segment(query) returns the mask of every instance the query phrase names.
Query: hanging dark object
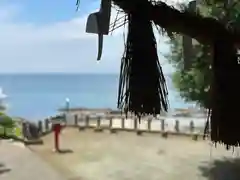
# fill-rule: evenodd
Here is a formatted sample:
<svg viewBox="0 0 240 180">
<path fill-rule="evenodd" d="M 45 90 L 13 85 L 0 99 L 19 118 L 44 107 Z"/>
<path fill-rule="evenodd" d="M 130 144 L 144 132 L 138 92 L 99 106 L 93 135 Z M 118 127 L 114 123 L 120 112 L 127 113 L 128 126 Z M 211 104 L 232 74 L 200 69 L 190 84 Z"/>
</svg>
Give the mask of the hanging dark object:
<svg viewBox="0 0 240 180">
<path fill-rule="evenodd" d="M 213 71 L 213 75 L 211 91 L 212 95 L 211 114 L 210 122 L 211 128 L 211 137 L 212 141 L 217 142 L 223 143 L 227 145 L 227 147 L 232 146 L 239 146 L 240 142 L 240 127 L 239 114 L 240 90 L 239 82 L 240 76 L 240 66 L 238 63 L 238 59 L 237 50 L 234 46 L 234 42 L 228 39 L 223 36 L 219 36 L 219 39 L 215 40 L 213 48 L 214 50 L 214 56 L 212 65 Z"/>
<path fill-rule="evenodd" d="M 139 116 L 146 114 L 156 115 L 163 111 L 167 111 L 168 107 L 167 96 L 167 91 L 166 84 L 160 64 L 158 59 L 156 41 L 154 35 L 152 24 L 147 14 L 142 13 L 148 3 L 148 0 L 145 0 L 138 4 L 132 12 L 128 14 L 128 33 L 125 52 L 121 64 L 120 81 L 119 85 L 118 108 L 124 109 L 127 112 L 132 112 Z"/>
<path fill-rule="evenodd" d="M 102 55 L 103 45 L 103 35 L 108 35 L 109 31 L 110 18 L 111 12 L 111 0 L 101 0 L 101 6 L 99 11 L 94 13 L 91 13 L 88 17 L 86 27 L 86 32 L 89 33 L 98 34 L 98 51 L 97 60 L 100 60 Z M 77 6 L 79 6 L 80 0 L 77 1 Z"/>
<path fill-rule="evenodd" d="M 236 48 L 240 43 L 240 33 L 238 29 L 232 25 L 225 24 L 215 19 L 201 16 L 196 14 L 185 11 L 180 11 L 169 6 L 163 2 L 155 0 L 111 0 L 118 6 L 128 15 L 129 27 L 125 53 L 121 63 L 121 70 L 119 88 L 118 107 L 125 110 L 125 112 L 133 112 L 140 117 L 143 114 L 158 114 L 162 111 L 167 111 L 167 91 L 164 78 L 162 72 L 158 59 L 156 49 L 156 43 L 153 32 L 151 21 L 155 24 L 163 28 L 168 32 L 175 32 L 195 39 L 201 43 L 210 45 L 213 49 L 212 75 L 211 96 L 210 113 L 211 111 L 210 122 L 206 124 L 211 127 L 211 137 L 212 141 L 226 144 L 228 146 L 238 146 L 240 141 L 240 122 L 237 118 L 239 115 L 238 103 L 240 102 L 240 87 L 237 82 L 240 78 L 240 65 L 238 65 L 237 49 Z M 102 36 L 105 31 L 100 30 L 100 23 L 93 23 L 97 24 L 98 28 L 93 28 L 92 33 L 97 33 Z M 97 15 L 95 19 L 100 19 Z M 99 42 L 103 41 L 99 37 Z M 107 20 L 110 18 L 104 18 Z"/>
</svg>

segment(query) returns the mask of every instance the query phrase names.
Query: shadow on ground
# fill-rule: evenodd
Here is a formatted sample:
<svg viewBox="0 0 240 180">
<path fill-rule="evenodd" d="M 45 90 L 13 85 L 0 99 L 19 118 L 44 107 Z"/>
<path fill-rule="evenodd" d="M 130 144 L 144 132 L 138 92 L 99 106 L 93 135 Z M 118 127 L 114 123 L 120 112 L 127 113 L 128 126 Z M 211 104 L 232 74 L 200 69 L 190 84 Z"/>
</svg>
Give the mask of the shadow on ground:
<svg viewBox="0 0 240 180">
<path fill-rule="evenodd" d="M 3 163 L 0 163 L 0 175 L 1 175 L 10 171 L 11 171 L 11 169 L 6 167 Z"/>
<path fill-rule="evenodd" d="M 57 152 L 60 154 L 66 154 L 73 153 L 73 150 L 69 149 L 61 149 Z"/>
<path fill-rule="evenodd" d="M 240 160 L 239 158 L 235 159 L 225 158 L 221 160 L 215 160 L 210 166 L 209 162 L 203 163 L 205 164 L 199 167 L 199 168 L 203 176 L 210 180 L 239 180 L 240 178 Z"/>
</svg>

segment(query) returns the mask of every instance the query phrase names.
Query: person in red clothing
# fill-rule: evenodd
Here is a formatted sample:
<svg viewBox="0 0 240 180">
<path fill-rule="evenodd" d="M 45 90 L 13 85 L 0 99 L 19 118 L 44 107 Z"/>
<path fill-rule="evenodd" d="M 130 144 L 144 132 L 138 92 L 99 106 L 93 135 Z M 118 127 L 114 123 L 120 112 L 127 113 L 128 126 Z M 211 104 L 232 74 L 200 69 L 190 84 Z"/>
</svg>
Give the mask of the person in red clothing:
<svg viewBox="0 0 240 180">
<path fill-rule="evenodd" d="M 62 127 L 61 126 L 61 122 L 59 121 L 55 121 L 54 123 L 53 121 L 53 125 L 54 137 L 54 151 L 59 152 L 60 151 L 59 144 L 59 135 L 61 131 Z"/>
</svg>

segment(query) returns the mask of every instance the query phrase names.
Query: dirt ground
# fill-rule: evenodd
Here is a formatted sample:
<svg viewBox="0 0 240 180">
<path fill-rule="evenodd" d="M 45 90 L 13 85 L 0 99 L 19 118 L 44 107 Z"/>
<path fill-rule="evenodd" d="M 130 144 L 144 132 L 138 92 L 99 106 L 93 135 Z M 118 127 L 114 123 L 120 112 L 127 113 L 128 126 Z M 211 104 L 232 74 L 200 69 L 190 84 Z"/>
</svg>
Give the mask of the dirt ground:
<svg viewBox="0 0 240 180">
<path fill-rule="evenodd" d="M 186 180 L 240 180 L 240 161 L 238 158 L 238 148 L 233 151 L 226 151 L 225 148 L 219 145 L 216 148 L 206 141 L 194 141 L 189 137 L 170 137 L 166 139 L 157 134 L 145 134 L 138 136 L 132 132 L 119 132 L 115 134 L 110 134 L 107 130 L 103 132 L 93 132 L 93 130 L 87 130 L 79 132 L 78 129 L 66 128 L 61 135 L 61 148 L 66 153 L 57 154 L 52 151 L 53 145 L 53 134 L 44 137 L 44 145 L 40 146 L 31 146 L 30 148 L 37 153 L 51 165 L 61 172 L 67 178 L 73 180 L 177 180 L 181 179 Z"/>
</svg>

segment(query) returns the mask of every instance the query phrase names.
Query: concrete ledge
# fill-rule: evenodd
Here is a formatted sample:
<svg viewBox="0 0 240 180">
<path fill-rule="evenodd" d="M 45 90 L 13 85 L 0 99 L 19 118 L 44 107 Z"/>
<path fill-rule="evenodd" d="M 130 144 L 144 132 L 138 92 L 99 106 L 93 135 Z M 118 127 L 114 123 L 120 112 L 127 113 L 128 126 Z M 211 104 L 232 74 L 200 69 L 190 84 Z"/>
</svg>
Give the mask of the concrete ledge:
<svg viewBox="0 0 240 180">
<path fill-rule="evenodd" d="M 127 128 L 123 129 L 118 127 L 116 127 L 100 126 L 99 128 L 93 125 L 88 126 L 90 127 L 79 126 L 74 128 L 79 128 L 79 130 L 83 130 L 92 129 L 96 132 L 101 132 L 105 130 L 109 130 L 111 132 L 109 133 L 126 132 L 134 132 L 138 135 L 142 135 L 146 133 L 147 134 L 160 134 L 162 137 L 175 136 L 191 137 L 193 140 L 197 140 L 203 138 L 204 135 L 199 133 L 181 132 L 165 131 L 141 129 L 133 129 Z"/>
<path fill-rule="evenodd" d="M 137 135 L 139 135 L 139 136 L 143 134 L 143 131 L 139 130 L 136 131 Z"/>
<path fill-rule="evenodd" d="M 103 132 L 103 128 L 99 127 L 95 127 L 97 128 L 94 128 L 94 132 Z"/>
<path fill-rule="evenodd" d="M 26 145 L 43 145 L 44 144 L 42 139 L 37 139 L 35 140 L 25 140 L 24 143 Z"/>
<path fill-rule="evenodd" d="M 170 134 L 166 131 L 161 133 L 163 138 L 168 138 L 168 134 Z"/>
<path fill-rule="evenodd" d="M 16 136 L 14 135 L 5 135 L 5 136 L 1 134 L 0 137 L 0 139 L 9 140 L 7 139 L 12 139 L 13 141 L 22 142 L 24 143 L 24 139 Z"/>
<path fill-rule="evenodd" d="M 81 126 L 78 127 L 79 131 L 84 131 L 86 128 L 87 127 Z"/>
<path fill-rule="evenodd" d="M 115 134 L 117 133 L 117 129 L 111 128 L 110 131 L 110 133 Z"/>
<path fill-rule="evenodd" d="M 12 135 L 5 135 L 7 136 L 0 135 L 0 139 L 8 140 L 17 141 L 15 142 L 20 142 L 26 145 L 38 145 L 43 144 L 43 141 L 40 139 L 29 140 L 22 138 Z"/>
</svg>

